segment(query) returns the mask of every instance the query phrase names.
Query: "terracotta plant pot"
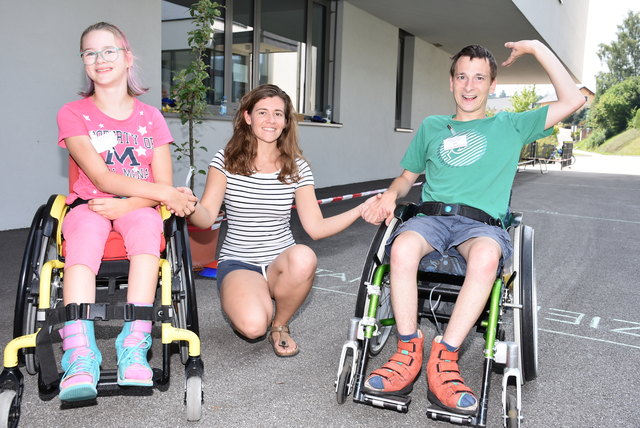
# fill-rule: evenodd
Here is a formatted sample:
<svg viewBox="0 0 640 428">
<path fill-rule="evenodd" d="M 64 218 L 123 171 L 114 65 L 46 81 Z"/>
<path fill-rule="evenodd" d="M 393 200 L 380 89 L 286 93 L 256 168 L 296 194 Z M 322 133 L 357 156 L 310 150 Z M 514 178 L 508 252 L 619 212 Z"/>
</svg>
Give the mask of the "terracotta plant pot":
<svg viewBox="0 0 640 428">
<path fill-rule="evenodd" d="M 220 211 L 218 216 L 215 222 L 211 228 L 202 229 L 192 225 L 188 225 L 188 231 L 190 239 L 190 246 L 193 268 L 197 270 L 202 269 L 203 267 L 212 263 L 216 260 L 216 253 L 218 242 L 220 227 L 224 217 L 224 211 Z"/>
</svg>

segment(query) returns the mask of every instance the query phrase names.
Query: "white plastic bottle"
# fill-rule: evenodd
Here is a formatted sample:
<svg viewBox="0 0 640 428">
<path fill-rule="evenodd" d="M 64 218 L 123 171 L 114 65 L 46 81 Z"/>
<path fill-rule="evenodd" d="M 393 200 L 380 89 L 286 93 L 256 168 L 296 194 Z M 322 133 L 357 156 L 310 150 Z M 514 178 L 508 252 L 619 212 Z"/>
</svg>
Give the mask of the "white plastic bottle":
<svg viewBox="0 0 640 428">
<path fill-rule="evenodd" d="M 219 108 L 219 113 L 221 116 L 225 116 L 227 113 L 227 100 L 226 96 L 223 96 L 221 100 L 220 109 Z"/>
</svg>

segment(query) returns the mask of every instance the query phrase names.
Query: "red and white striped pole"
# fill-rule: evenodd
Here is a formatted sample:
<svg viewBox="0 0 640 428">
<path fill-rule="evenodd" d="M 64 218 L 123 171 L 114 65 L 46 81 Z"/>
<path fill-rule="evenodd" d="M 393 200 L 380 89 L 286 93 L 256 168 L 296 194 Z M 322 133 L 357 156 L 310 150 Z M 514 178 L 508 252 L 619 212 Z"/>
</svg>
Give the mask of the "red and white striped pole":
<svg viewBox="0 0 640 428">
<path fill-rule="evenodd" d="M 318 200 L 319 205 L 331 203 L 333 202 L 346 200 L 373 195 L 385 192 L 388 188 L 379 189 L 351 194 L 339 196 Z M 422 182 L 418 182 L 414 184 L 413 183 L 413 187 L 422 185 Z"/>
</svg>

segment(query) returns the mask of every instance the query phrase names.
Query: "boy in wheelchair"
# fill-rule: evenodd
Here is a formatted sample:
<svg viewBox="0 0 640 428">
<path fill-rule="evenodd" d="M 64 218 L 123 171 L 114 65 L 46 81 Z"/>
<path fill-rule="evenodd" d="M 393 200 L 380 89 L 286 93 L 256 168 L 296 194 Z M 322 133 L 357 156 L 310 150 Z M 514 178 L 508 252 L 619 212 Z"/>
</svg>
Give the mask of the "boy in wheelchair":
<svg viewBox="0 0 640 428">
<path fill-rule="evenodd" d="M 500 113 L 493 117 L 486 118 L 486 105 L 489 94 L 495 91 L 497 63 L 489 51 L 478 45 L 467 46 L 453 56 L 450 71 L 450 86 L 456 106 L 455 114 L 451 116 L 430 116 L 424 120 L 401 162 L 404 172 L 393 181 L 388 190 L 363 212 L 363 218 L 372 224 L 389 223 L 393 217 L 396 201 L 406 196 L 421 173 L 425 171 L 425 183 L 422 188 L 420 214 L 401 225 L 391 236 L 386 246 L 390 254 L 391 299 L 398 335 L 398 351 L 380 368 L 372 372 L 366 380 L 364 390 L 373 394 L 405 395 L 411 392 L 413 384 L 422 368 L 424 338 L 417 325 L 418 297 L 416 273 L 422 258 L 433 251 L 443 254 L 454 248 L 466 260 L 467 268 L 464 282 L 444 334 L 433 339 L 427 366 L 428 399 L 433 403 L 455 413 L 474 414 L 479 403 L 472 390 L 466 386 L 458 368 L 458 350 L 483 310 L 492 288 L 501 259 L 507 259 L 512 251 L 510 239 L 501 221 L 506 215 L 519 154 L 523 145 L 549 134 L 553 125 L 579 108 L 585 102 L 567 71 L 549 49 L 539 42 L 526 40 L 504 44 L 512 53 L 502 65 L 509 66 L 521 55 L 532 54 L 547 73 L 557 93 L 558 100 L 547 107 L 521 113 Z"/>
</svg>

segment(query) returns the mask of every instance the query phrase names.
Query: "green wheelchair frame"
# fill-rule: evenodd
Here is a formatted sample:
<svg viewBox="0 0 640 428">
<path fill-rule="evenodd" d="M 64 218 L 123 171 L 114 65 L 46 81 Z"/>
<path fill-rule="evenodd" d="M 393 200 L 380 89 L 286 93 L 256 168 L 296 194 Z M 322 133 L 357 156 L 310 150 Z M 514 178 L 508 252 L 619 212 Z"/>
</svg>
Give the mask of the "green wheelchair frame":
<svg viewBox="0 0 640 428">
<path fill-rule="evenodd" d="M 535 380 L 537 373 L 537 313 L 535 271 L 533 263 L 534 239 L 533 228 L 521 224 L 521 214 L 512 214 L 508 225 L 514 248 L 514 254 L 501 270 L 494 283 L 485 310 L 476 324 L 476 328 L 484 333 L 484 364 L 481 390 L 477 412 L 473 415 L 461 415 L 431 405 L 427 410 L 427 417 L 457 424 L 486 427 L 489 405 L 489 391 L 494 363 L 504 365 L 502 384 L 502 413 L 505 427 L 519 427 L 522 420 L 521 387 L 525 381 Z M 398 206 L 394 219 L 389 226 L 381 225 L 372 242 L 364 267 L 358 294 L 355 316 L 350 320 L 348 338 L 343 346 L 335 386 L 337 402 L 343 405 L 348 395 L 353 394 L 353 401 L 400 412 L 408 412 L 411 396 L 370 394 L 363 390 L 369 358 L 378 354 L 386 343 L 395 322 L 390 304 L 389 263 L 384 248 L 388 238 L 397 225 L 415 215 L 416 205 L 406 203 Z M 453 303 L 464 278 L 460 275 L 447 272 L 428 272 L 421 270 L 418 274 L 419 296 L 443 297 Z M 513 330 L 512 341 L 506 341 L 506 325 L 503 320 L 506 310 L 513 310 Z M 433 311 L 419 314 L 437 324 L 437 318 Z"/>
</svg>

